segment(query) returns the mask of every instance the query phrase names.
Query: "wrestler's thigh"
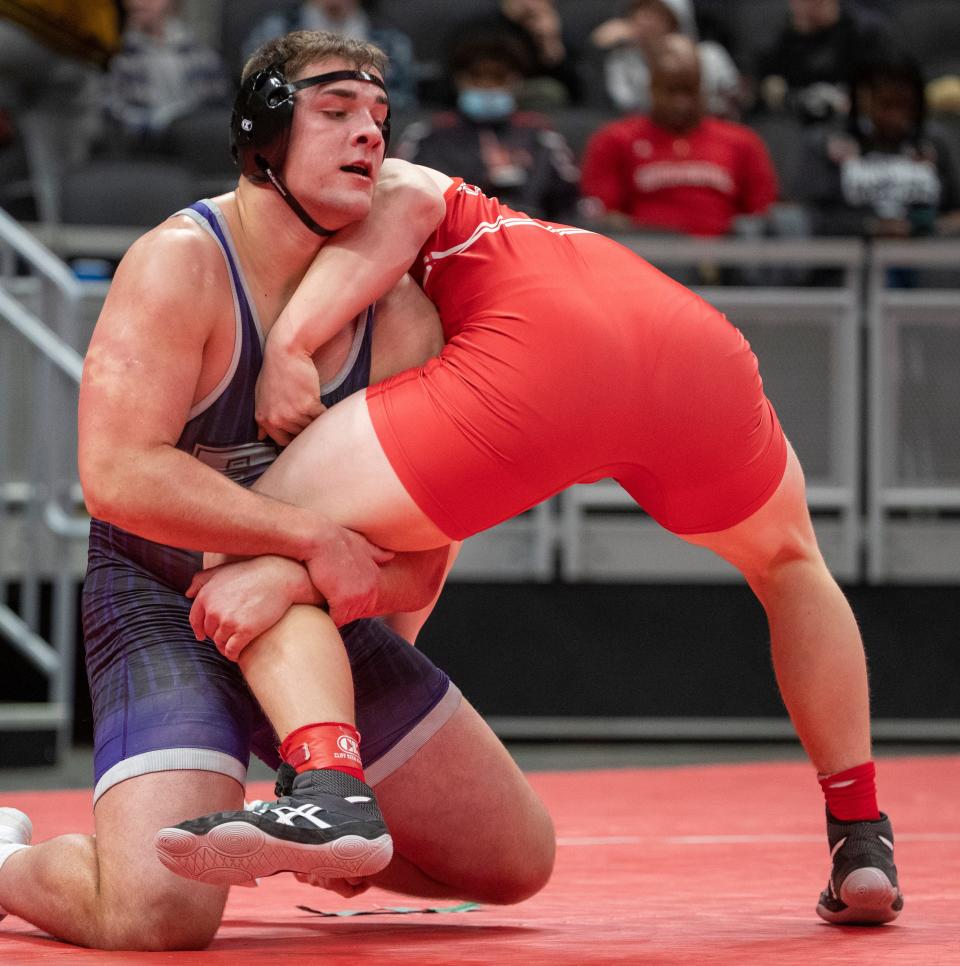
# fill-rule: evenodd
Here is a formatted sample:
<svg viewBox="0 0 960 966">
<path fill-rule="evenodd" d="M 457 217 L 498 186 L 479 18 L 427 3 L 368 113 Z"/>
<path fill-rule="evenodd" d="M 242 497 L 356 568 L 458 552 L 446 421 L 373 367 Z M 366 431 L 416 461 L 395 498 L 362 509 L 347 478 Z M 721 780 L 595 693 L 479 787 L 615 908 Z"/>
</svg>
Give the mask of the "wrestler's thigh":
<svg viewBox="0 0 960 966">
<path fill-rule="evenodd" d="M 146 774 L 117 783 L 102 795 L 95 807 L 96 837 L 101 897 L 107 908 L 120 911 L 118 915 L 134 918 L 141 923 L 145 934 L 153 935 L 161 928 L 182 930 L 185 937 L 195 936 L 200 943 L 208 940 L 219 924 L 228 891 L 227 887 L 200 884 L 176 876 L 161 864 L 154 850 L 154 837 L 159 829 L 202 815 L 243 808 L 243 788 L 235 779 L 213 772 L 179 770 Z M 129 923 L 117 923 L 118 928 L 129 927 Z"/>
<path fill-rule="evenodd" d="M 421 550 L 446 545 L 450 540 L 422 512 L 404 488 L 383 451 L 371 422 L 364 393 L 359 391 L 325 412 L 301 433 L 266 471 L 253 488 L 283 501 L 320 510 L 336 522 L 362 532 L 380 545 L 398 550 Z"/>
<path fill-rule="evenodd" d="M 803 471 L 793 447 L 787 442 L 787 460 L 783 476 L 778 486 L 766 503 L 746 519 L 730 528 L 718 532 L 679 535 L 686 541 L 710 549 L 735 566 L 748 578 L 765 572 L 773 565 L 795 559 L 819 559 L 820 555 L 807 504 Z"/>
<path fill-rule="evenodd" d="M 446 895 L 476 898 L 494 902 L 515 902 L 536 892 L 547 882 L 553 867 L 556 840 L 553 825 L 546 809 L 500 741 L 465 699 L 449 722 L 404 765 L 376 786 L 377 797 L 391 831 L 396 852 L 430 878 L 450 887 Z"/>
</svg>

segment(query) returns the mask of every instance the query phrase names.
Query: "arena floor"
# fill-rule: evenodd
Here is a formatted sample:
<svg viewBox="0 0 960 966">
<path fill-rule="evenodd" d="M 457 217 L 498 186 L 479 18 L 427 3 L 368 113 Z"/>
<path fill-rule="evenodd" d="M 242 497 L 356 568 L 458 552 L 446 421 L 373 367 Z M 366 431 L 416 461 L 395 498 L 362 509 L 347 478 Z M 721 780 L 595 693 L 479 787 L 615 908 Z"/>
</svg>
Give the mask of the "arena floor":
<svg viewBox="0 0 960 966">
<path fill-rule="evenodd" d="M 452 901 L 425 904 L 374 890 L 350 900 L 300 885 L 287 875 L 264 881 L 257 890 L 234 889 L 218 936 L 209 952 L 182 954 L 99 953 L 64 946 L 11 916 L 0 931 L 0 962 L 6 964 L 118 962 L 339 964 L 501 964 L 514 960 L 528 966 L 579 966 L 583 964 L 922 964 L 960 964 L 960 805 L 960 755 L 887 749 L 880 754 L 881 801 L 895 819 L 898 859 L 907 903 L 897 923 L 875 928 L 837 928 L 822 923 L 812 911 L 828 870 L 819 789 L 795 746 L 518 745 L 511 748 L 555 817 L 559 841 L 557 870 L 548 888 L 517 907 L 462 908 Z M 84 757 L 81 753 L 55 770 L 0 772 L 3 799 L 31 813 L 38 838 L 91 827 L 90 796 L 83 780 Z M 269 783 L 253 786 L 253 795 L 266 796 Z M 747 793 L 762 804 L 754 809 L 743 805 Z M 61 788 L 38 790 L 50 778 Z"/>
</svg>

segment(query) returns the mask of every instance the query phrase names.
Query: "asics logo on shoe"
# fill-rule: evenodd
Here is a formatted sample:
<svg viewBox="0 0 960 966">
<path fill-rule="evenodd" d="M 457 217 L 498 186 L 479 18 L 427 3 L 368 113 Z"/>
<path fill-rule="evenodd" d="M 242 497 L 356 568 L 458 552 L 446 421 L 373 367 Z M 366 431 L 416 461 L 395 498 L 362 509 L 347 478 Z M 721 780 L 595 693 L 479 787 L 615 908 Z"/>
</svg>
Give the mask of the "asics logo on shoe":
<svg viewBox="0 0 960 966">
<path fill-rule="evenodd" d="M 878 835 L 879 840 L 887 847 L 889 848 L 892 853 L 893 850 L 893 843 L 884 837 Z"/>
<path fill-rule="evenodd" d="M 832 860 L 836 854 L 843 846 L 847 842 L 847 837 L 845 836 L 837 842 L 831 851 L 830 855 Z"/>
<path fill-rule="evenodd" d="M 289 806 L 280 806 L 269 810 L 265 814 L 272 818 L 279 824 L 293 826 L 295 818 L 300 817 L 308 821 L 317 827 L 326 829 L 332 827 L 330 824 L 316 817 L 317 813 L 325 811 L 319 805 L 305 804 L 297 807 Z"/>
</svg>

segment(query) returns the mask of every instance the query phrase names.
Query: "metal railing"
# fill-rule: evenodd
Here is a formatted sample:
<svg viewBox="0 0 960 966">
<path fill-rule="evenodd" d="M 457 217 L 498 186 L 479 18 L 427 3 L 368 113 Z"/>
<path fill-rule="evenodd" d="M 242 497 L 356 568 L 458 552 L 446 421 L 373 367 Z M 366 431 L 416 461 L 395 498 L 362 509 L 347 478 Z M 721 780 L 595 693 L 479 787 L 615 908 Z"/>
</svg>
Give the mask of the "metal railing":
<svg viewBox="0 0 960 966">
<path fill-rule="evenodd" d="M 767 390 L 806 468 L 809 499 L 824 552 L 837 576 L 860 579 L 865 545 L 870 580 L 957 579 L 960 565 L 960 435 L 954 430 L 960 415 L 960 291 L 892 288 L 889 269 L 960 265 L 960 245 L 878 244 L 871 251 L 858 242 L 700 241 L 627 237 L 619 239 L 666 270 L 692 266 L 705 278 L 729 267 L 761 285 L 693 286 L 742 328 L 757 350 Z M 50 681 L 47 703 L 0 705 L 0 728 L 55 728 L 62 748 L 71 728 L 76 586 L 82 568 L 87 522 L 79 508 L 73 416 L 90 312 L 82 311 L 105 294 L 106 286 L 81 285 L 57 258 L 0 211 L 0 523 L 0 571 L 22 587 L 18 613 L 0 603 L 0 635 Z M 513 521 L 470 540 L 453 575 L 461 579 L 530 580 L 568 579 L 713 580 L 738 577 L 726 564 L 662 531 L 612 483 L 576 487 Z M 786 720 L 734 722 L 647 718 L 501 721 L 504 735 L 555 735 L 565 728 L 572 735 L 777 737 L 788 732 Z M 139 232 L 77 228 L 60 228 L 48 239 L 62 255 L 118 256 Z M 893 737 L 956 736 L 960 722 L 878 722 Z M 835 275 L 828 286 L 800 287 L 804 272 L 831 268 Z M 41 628 L 41 591 L 52 584 L 52 618 Z M 914 411 L 920 388 L 933 386 L 929 399 Z M 860 358 L 864 319 L 870 347 L 866 360 Z M 866 520 L 859 496 L 865 479 L 869 505 Z M 870 394 L 861 390 L 865 360 Z M 26 263 L 29 275 L 14 275 L 15 266 Z M 862 446 L 861 425 L 868 425 L 867 446 Z M 14 435 L 25 445 L 6 446 Z M 936 431 L 917 435 L 923 425 Z"/>
<path fill-rule="evenodd" d="M 73 511 L 76 499 L 75 416 L 83 356 L 69 343 L 76 332 L 83 289 L 66 266 L 4 212 L 0 211 L 0 351 L 5 366 L 0 385 L 3 453 L 13 454 L 12 436 L 28 443 L 17 451 L 25 458 L 17 465 L 10 459 L 0 460 L 0 511 L 3 521 L 3 580 L 13 579 L 19 588 L 19 614 L 0 601 L 0 636 L 47 679 L 47 701 L 0 705 L 0 728 L 55 730 L 58 754 L 68 746 L 72 732 L 74 663 L 76 651 L 76 594 L 75 567 L 70 565 L 71 550 L 85 544 L 88 521 Z M 27 268 L 26 277 L 12 274 L 18 264 Z M 25 306 L 29 300 L 52 325 Z M 41 634 L 45 611 L 49 614 L 45 639 Z M 49 606 L 42 604 L 45 587 L 49 587 Z"/>
<path fill-rule="evenodd" d="M 933 242 L 886 242 L 875 245 L 870 268 L 867 298 L 870 338 L 868 576 L 872 582 L 960 581 L 960 352 L 960 244 Z M 924 276 L 939 269 L 956 274 L 951 288 L 925 288 Z"/>
<path fill-rule="evenodd" d="M 923 465 L 923 445 L 937 449 L 941 464 L 952 443 L 901 438 L 903 390 L 895 369 L 913 324 L 951 331 L 960 292 L 889 287 L 891 266 L 954 267 L 960 260 L 960 245 L 931 243 L 881 243 L 869 248 L 854 240 L 700 240 L 626 235 L 617 239 L 671 274 L 679 275 L 744 330 L 759 355 L 766 389 L 804 465 L 815 526 L 828 563 L 839 578 L 853 580 L 957 579 L 960 539 L 951 516 L 960 506 L 960 478 L 901 479 L 891 469 L 907 453 L 915 468 Z M 530 512 L 469 541 L 452 575 L 454 579 L 529 580 L 569 579 L 656 580 L 737 580 L 737 575 L 726 563 L 661 531 L 613 482 L 576 487 Z M 47 273 L 10 282 L 33 287 L 35 314 L 53 322 L 55 331 L 81 351 L 85 342 L 87 318 L 76 324 L 78 300 L 101 297 L 107 288 L 79 284 L 56 258 L 52 266 L 41 256 L 35 260 Z M 86 226 L 32 227 L 64 257 L 85 254 L 116 259 L 142 231 Z M 731 269 L 751 284 L 715 285 L 701 282 Z M 805 286 L 806 275 L 832 269 L 828 285 Z M 861 359 L 862 323 L 868 319 L 869 355 Z M 23 494 L 23 482 L 6 481 L 8 495 Z M 51 301 L 54 296 L 69 303 L 63 315 Z M 867 396 L 862 385 L 865 369 L 869 374 Z M 861 492 L 869 499 L 866 517 Z M 32 253 L 45 250 L 34 240 Z M 869 427 L 865 447 L 862 427 Z"/>
<path fill-rule="evenodd" d="M 830 286 L 811 288 L 789 286 L 693 286 L 706 300 L 725 313 L 745 333 L 758 354 L 765 390 L 775 405 L 782 424 L 805 466 L 809 502 L 824 555 L 837 577 L 852 579 L 859 575 L 862 520 L 860 501 L 860 290 L 866 250 L 860 241 L 699 241 L 622 236 L 619 240 L 670 274 L 679 265 L 735 270 L 747 275 L 784 270 L 785 275 L 828 269 L 837 277 Z M 612 481 L 571 488 L 562 498 L 562 575 L 569 580 L 740 580 L 734 568 L 707 551 L 678 540 L 636 509 L 632 499 Z"/>
</svg>

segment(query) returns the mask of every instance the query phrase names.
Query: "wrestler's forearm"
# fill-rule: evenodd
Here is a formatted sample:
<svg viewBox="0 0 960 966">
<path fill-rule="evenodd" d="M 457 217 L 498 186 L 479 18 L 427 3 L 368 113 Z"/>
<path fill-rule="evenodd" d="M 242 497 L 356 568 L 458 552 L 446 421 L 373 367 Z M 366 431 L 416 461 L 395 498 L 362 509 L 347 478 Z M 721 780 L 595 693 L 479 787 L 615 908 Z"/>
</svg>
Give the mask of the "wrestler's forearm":
<svg viewBox="0 0 960 966">
<path fill-rule="evenodd" d="M 276 554 L 302 560 L 318 555 L 340 528 L 316 511 L 288 504 L 238 485 L 186 453 L 164 443 L 145 451 L 113 452 L 107 465 L 94 460 L 81 461 L 81 473 L 87 505 L 92 515 L 148 539 L 189 550 L 206 550 L 241 556 Z"/>
<path fill-rule="evenodd" d="M 407 271 L 424 242 L 442 218 L 444 210 L 443 196 L 434 181 L 415 166 L 397 160 L 386 163 L 375 193 L 373 205 L 367 218 L 338 232 L 321 250 L 299 286 L 271 330 L 269 344 L 272 348 L 309 354 L 325 343 L 351 319 L 394 287 Z"/>
<path fill-rule="evenodd" d="M 420 611 L 434 603 L 439 593 L 447 570 L 448 548 L 444 547 L 430 550 L 398 553 L 387 563 L 380 566 L 375 608 L 363 616 L 372 617 Z M 314 586 L 305 567 L 301 565 L 302 579 L 298 582 L 290 582 L 287 593 L 289 604 L 308 604 L 323 605 L 325 601 L 322 595 Z"/>
<path fill-rule="evenodd" d="M 362 616 L 369 617 L 420 612 L 432 607 L 439 595 L 445 578 L 456 555 L 448 546 L 429 550 L 398 553 L 378 569 L 376 604 Z M 259 568 L 255 573 L 256 586 L 261 591 L 268 587 L 267 595 L 273 600 L 282 599 L 290 606 L 297 604 L 324 605 L 326 598 L 313 584 L 306 566 L 276 555 L 262 555 L 255 561 L 247 561 L 247 568 L 257 564 Z M 231 556 L 213 556 L 207 553 L 203 564 L 208 568 L 238 562 L 242 558 Z M 203 585 L 204 579 L 203 574 L 195 580 L 198 587 Z M 241 584 L 239 593 L 249 596 L 249 591 Z M 420 619 L 418 627 L 427 619 L 428 611 Z M 459 550 L 459 542 L 453 546 Z"/>
</svg>

